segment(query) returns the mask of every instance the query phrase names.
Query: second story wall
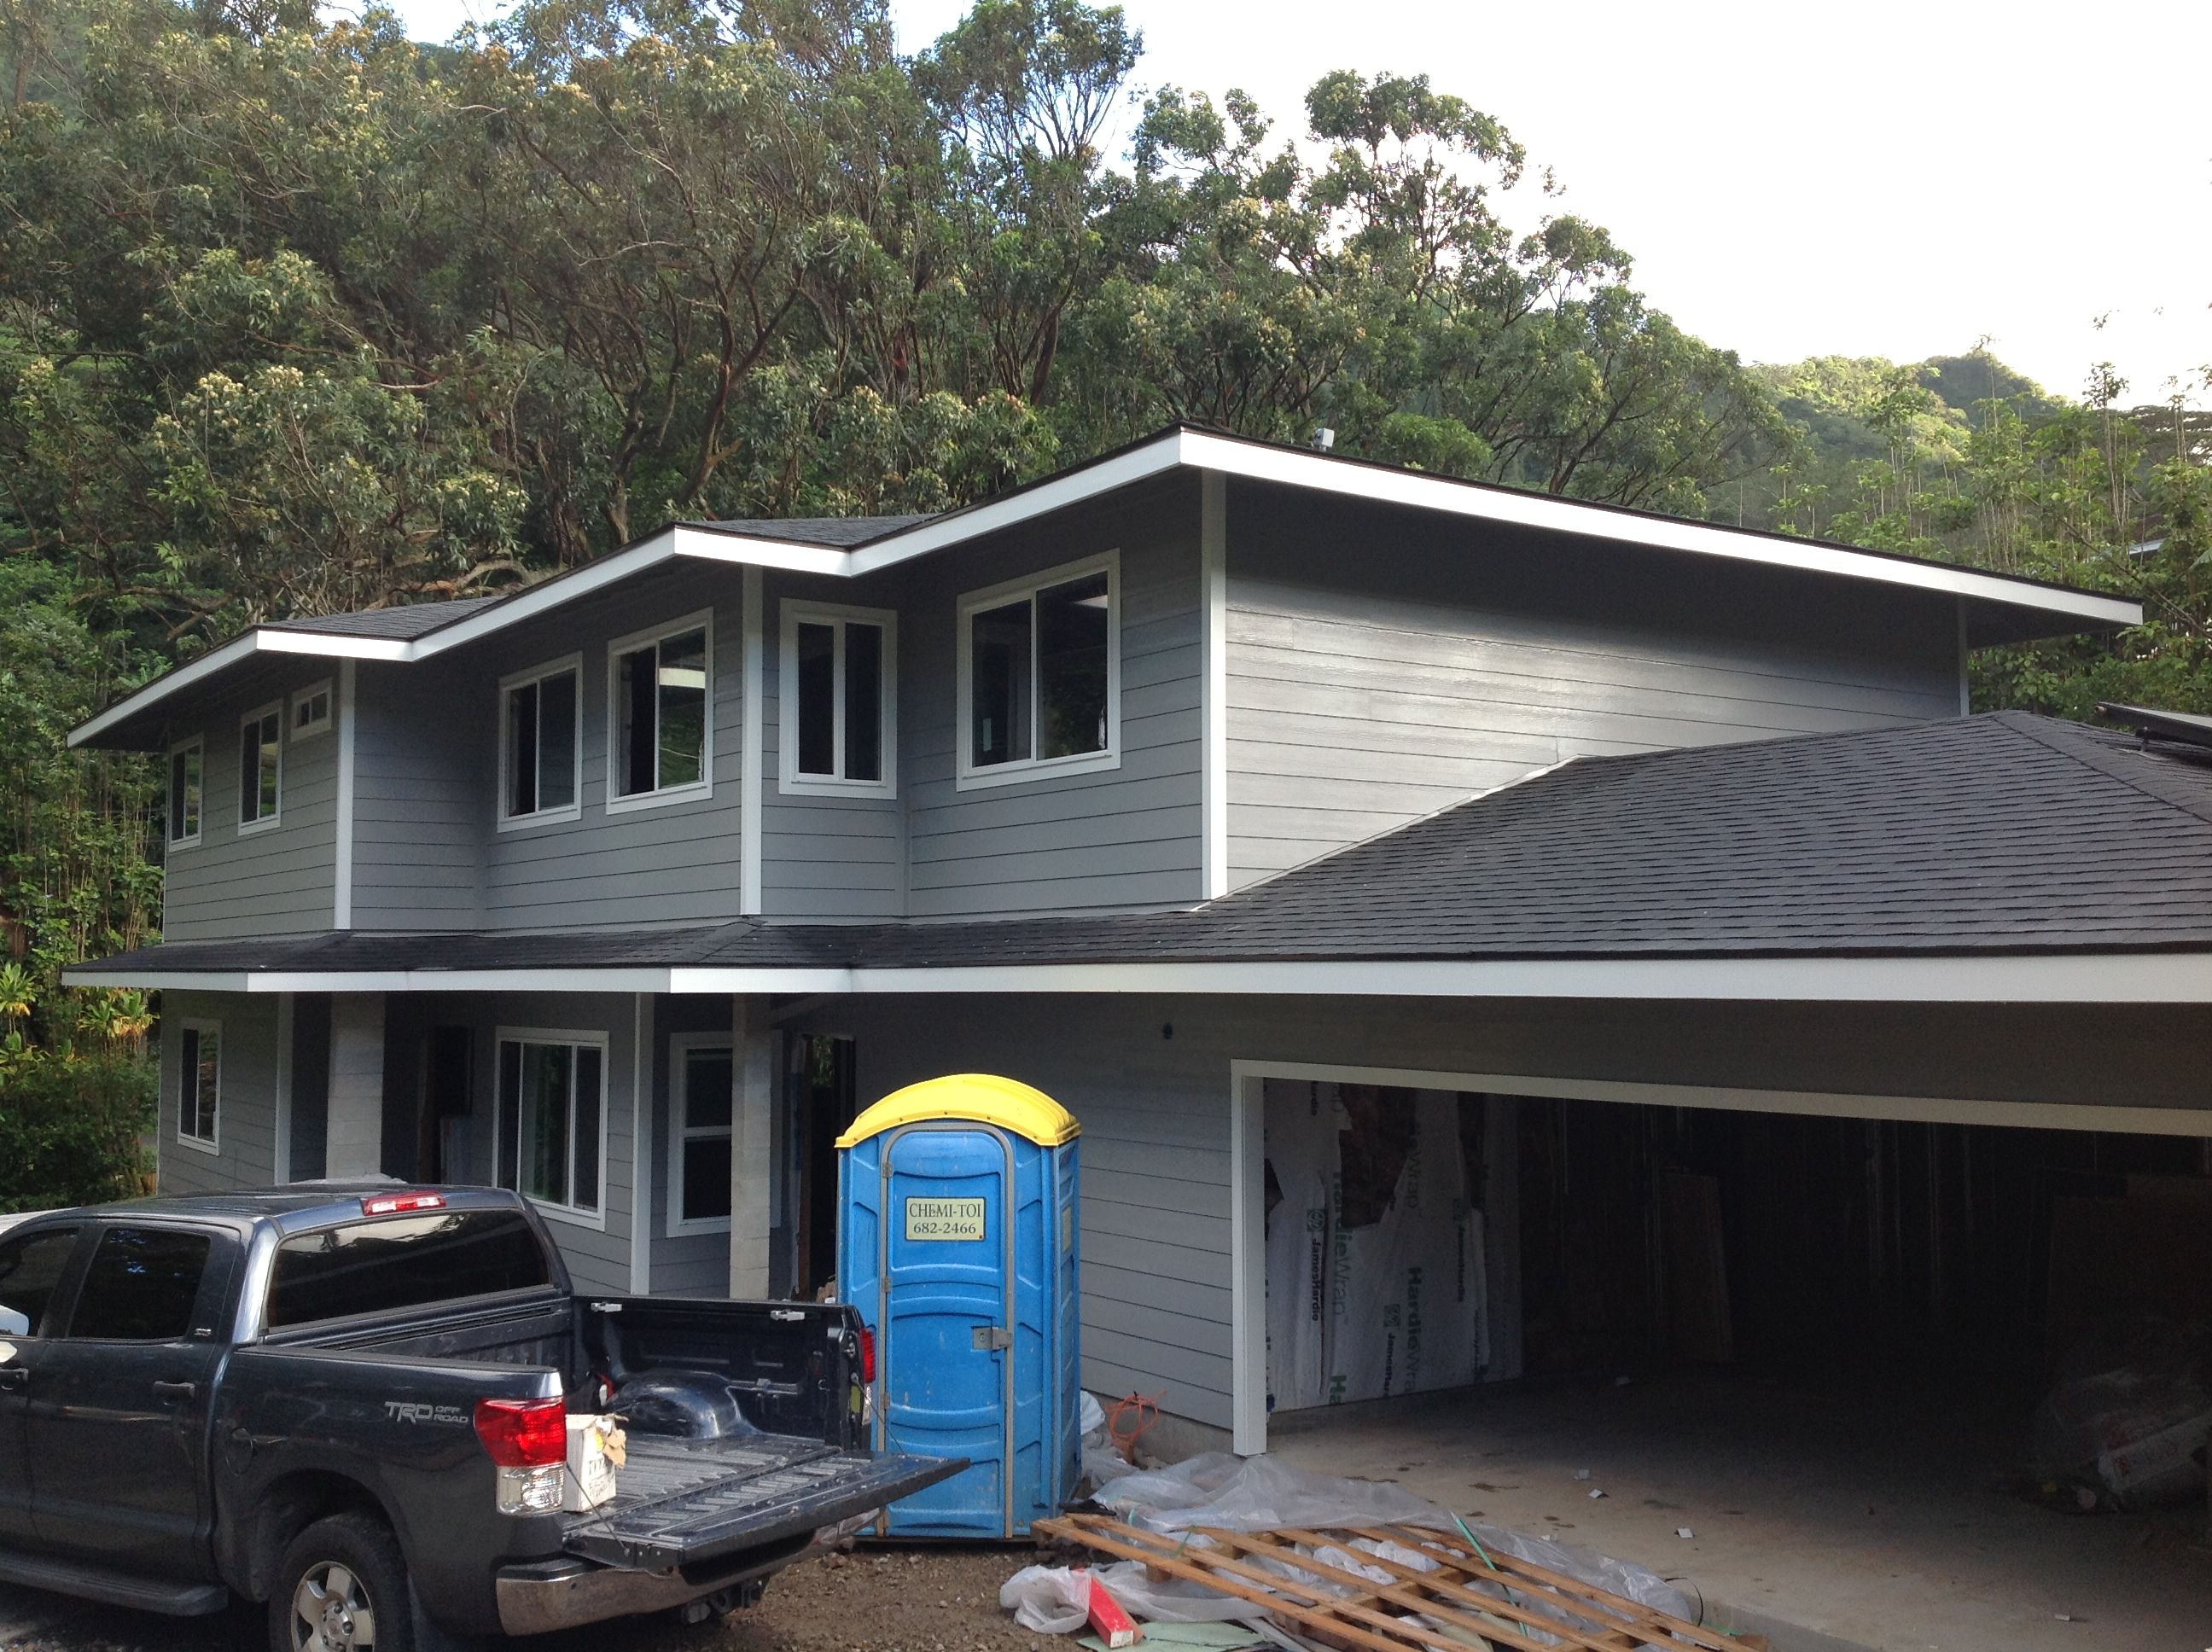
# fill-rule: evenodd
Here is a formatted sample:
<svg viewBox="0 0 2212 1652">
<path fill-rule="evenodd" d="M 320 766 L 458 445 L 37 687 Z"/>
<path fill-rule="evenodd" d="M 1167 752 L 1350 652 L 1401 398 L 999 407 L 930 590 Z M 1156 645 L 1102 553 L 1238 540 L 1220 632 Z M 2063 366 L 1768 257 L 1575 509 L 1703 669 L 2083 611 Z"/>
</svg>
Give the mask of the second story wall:
<svg viewBox="0 0 2212 1652">
<path fill-rule="evenodd" d="M 377 673 L 363 665 L 355 872 L 359 928 L 593 929 L 713 921 L 740 914 L 743 576 L 736 568 L 689 565 L 652 572 L 443 656 Z M 708 785 L 681 799 L 648 799 L 608 809 L 611 643 L 700 613 L 709 617 Z M 581 677 L 577 803 L 571 817 L 501 823 L 501 679 L 573 658 Z"/>
<path fill-rule="evenodd" d="M 1229 859 L 1232 888 L 1391 829 L 1474 793 L 1566 758 L 1825 732 L 1953 716 L 1961 710 L 1958 617 L 1951 599 L 1869 585 L 1387 510 L 1234 483 L 1228 499 L 1226 636 Z"/>
<path fill-rule="evenodd" d="M 337 671 L 333 662 L 311 661 L 261 667 L 220 696 L 211 695 L 182 709 L 169 730 L 171 741 L 201 743 L 202 802 L 198 841 L 166 847 L 163 932 L 170 939 L 218 939 L 320 932 L 332 926 L 336 884 L 336 836 L 338 738 L 332 728 L 295 738 L 291 728 L 294 692 L 327 681 L 334 704 Z M 277 808 L 273 822 L 241 829 L 242 738 L 246 715 L 265 708 L 276 709 L 281 727 Z"/>
</svg>

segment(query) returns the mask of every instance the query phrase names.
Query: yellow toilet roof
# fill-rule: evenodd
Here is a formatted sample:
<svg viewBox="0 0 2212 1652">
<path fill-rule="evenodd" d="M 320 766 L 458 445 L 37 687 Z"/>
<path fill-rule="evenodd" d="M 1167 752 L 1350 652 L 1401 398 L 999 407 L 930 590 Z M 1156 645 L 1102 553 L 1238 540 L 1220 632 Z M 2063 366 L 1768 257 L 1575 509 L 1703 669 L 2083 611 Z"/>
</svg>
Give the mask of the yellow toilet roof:
<svg viewBox="0 0 2212 1652">
<path fill-rule="evenodd" d="M 1080 1135 L 1080 1125 L 1063 1106 L 1030 1085 L 995 1075 L 967 1073 L 949 1075 L 918 1083 L 892 1092 L 863 1111 L 836 1143 L 839 1148 L 851 1147 L 883 1132 L 917 1122 L 942 1120 L 971 1120 L 994 1125 L 1045 1146 L 1058 1146 Z"/>
</svg>

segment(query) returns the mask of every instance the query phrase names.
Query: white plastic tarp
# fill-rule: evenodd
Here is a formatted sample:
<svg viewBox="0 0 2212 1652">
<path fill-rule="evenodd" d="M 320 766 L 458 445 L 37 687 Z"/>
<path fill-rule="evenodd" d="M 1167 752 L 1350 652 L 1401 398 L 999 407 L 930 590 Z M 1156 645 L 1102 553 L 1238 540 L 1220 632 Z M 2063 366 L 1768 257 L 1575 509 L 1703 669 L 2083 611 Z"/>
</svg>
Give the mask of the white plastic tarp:
<svg viewBox="0 0 2212 1652">
<path fill-rule="evenodd" d="M 1469 1384 L 1489 1359 L 1482 1230 L 1461 1145 L 1461 1098 L 1449 1092 L 1385 1089 L 1375 1106 L 1407 1110 L 1400 1122 L 1410 1127 L 1395 1185 L 1381 1211 L 1352 1209 L 1346 1203 L 1343 1138 L 1358 1127 L 1339 1084 L 1269 1081 L 1265 1129 L 1272 1205 L 1266 1224 L 1270 1408 L 1285 1411 Z"/>
</svg>

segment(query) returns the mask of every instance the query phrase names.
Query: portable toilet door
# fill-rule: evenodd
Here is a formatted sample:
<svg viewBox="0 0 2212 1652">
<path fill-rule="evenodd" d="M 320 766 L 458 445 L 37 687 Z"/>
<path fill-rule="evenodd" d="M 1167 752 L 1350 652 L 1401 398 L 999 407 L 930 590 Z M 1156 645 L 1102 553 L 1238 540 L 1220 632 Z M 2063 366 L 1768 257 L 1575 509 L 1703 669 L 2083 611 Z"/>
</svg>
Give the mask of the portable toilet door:
<svg viewBox="0 0 2212 1652">
<path fill-rule="evenodd" d="M 1073 1218 L 1062 1220 L 1056 1206 L 1074 1188 L 1053 1150 L 1073 1140 L 1079 1127 L 1061 1107 L 1028 1086 L 981 1075 L 961 1075 L 898 1091 L 863 1113 L 841 1139 L 840 1295 L 860 1309 L 877 1341 L 877 1443 L 885 1450 L 969 1459 L 966 1471 L 893 1504 L 884 1528 L 891 1534 L 997 1539 L 1018 1536 L 1066 1495 L 1057 1441 L 1062 1410 L 1073 1410 L 1063 1374 L 1073 1367 Z"/>
</svg>

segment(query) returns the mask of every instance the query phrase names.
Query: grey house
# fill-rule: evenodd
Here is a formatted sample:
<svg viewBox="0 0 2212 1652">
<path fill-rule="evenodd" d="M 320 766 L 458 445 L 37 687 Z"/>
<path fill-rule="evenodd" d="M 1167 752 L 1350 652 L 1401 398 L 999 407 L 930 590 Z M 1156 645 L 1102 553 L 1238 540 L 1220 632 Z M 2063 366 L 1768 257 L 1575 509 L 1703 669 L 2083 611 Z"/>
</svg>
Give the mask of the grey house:
<svg viewBox="0 0 2212 1652">
<path fill-rule="evenodd" d="M 1152 1396 L 1194 1436 L 1261 1449 L 1273 1412 L 1586 1364 L 1629 1345 L 1694 1339 L 1698 1261 L 1729 1241 L 1740 1338 L 1801 1297 L 1914 1282 L 1936 1244 L 1952 1296 L 2012 1265 L 1952 1218 L 1961 1192 L 2012 1210 L 2004 1140 L 2096 1139 L 2192 1169 L 2212 1128 L 2212 779 L 2191 746 L 2013 714 L 1966 716 L 1966 659 L 1979 645 L 2133 624 L 2134 603 L 1960 568 L 1489 488 L 1180 428 L 976 507 L 937 518 L 683 524 L 512 596 L 263 625 L 139 690 L 76 731 L 74 743 L 167 753 L 170 780 L 165 942 L 70 977 L 162 992 L 161 1185 L 192 1190 L 361 1171 L 518 1186 L 541 1202 L 590 1288 L 639 1292 L 816 1292 L 830 1279 L 835 1134 L 859 1104 L 939 1072 L 995 1070 L 1042 1086 L 1083 1121 L 1085 1383 Z M 1809 1273 L 1761 1283 L 1784 1228 Z"/>
</svg>

